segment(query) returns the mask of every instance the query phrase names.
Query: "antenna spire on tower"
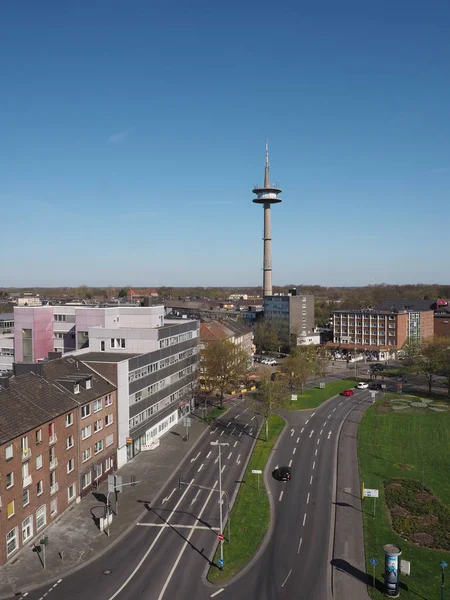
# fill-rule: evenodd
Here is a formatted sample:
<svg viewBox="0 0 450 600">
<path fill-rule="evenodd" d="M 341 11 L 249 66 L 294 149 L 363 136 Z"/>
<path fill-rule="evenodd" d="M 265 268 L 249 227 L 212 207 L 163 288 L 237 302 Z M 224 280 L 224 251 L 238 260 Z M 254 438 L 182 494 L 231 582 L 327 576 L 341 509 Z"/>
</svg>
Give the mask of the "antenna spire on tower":
<svg viewBox="0 0 450 600">
<path fill-rule="evenodd" d="M 264 188 L 270 188 L 270 177 L 269 172 L 270 168 L 269 163 L 268 142 L 268 138 L 266 138 L 266 148 L 265 169 Z"/>
</svg>

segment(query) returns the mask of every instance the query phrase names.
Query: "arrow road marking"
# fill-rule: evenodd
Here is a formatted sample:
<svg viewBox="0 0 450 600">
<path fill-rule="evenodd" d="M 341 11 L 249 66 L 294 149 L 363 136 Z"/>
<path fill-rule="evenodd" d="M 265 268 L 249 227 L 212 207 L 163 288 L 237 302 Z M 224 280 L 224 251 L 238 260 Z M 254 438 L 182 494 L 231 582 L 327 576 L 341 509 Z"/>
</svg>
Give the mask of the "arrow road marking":
<svg viewBox="0 0 450 600">
<path fill-rule="evenodd" d="M 176 490 L 176 488 L 174 488 L 170 494 L 170 495 L 166 497 L 162 500 L 162 504 L 163 503 L 167 502 L 171 498 L 173 494 Z"/>
<path fill-rule="evenodd" d="M 200 454 L 200 452 L 198 452 L 198 453 L 195 457 L 191 459 L 191 463 L 192 463 L 196 461 Z"/>
<path fill-rule="evenodd" d="M 329 431 L 328 435 L 328 439 L 330 439 L 331 433 L 333 432 Z"/>
<path fill-rule="evenodd" d="M 157 535 L 141 559 L 132 572 L 124 582 L 108 600 L 114 600 L 125 588 L 128 584 L 134 577 L 146 560 L 156 544 L 159 538 L 162 534 L 166 528 L 162 527 Z M 192 479 L 179 499 L 177 503 L 174 508 L 168 516 L 165 523 L 168 523 L 171 519 L 177 510 L 179 506 L 188 492 L 192 483 L 195 481 Z M 200 519 L 202 512 L 198 518 Z"/>
<path fill-rule="evenodd" d="M 309 437 L 311 438 L 314 432 L 314 431 L 313 429 L 310 433 L 310 436 Z"/>
<path fill-rule="evenodd" d="M 294 434 L 294 430 L 292 427 L 291 432 L 291 438 Z"/>
<path fill-rule="evenodd" d="M 196 495 L 192 501 L 191 502 L 191 507 L 194 504 L 197 499 L 199 495 L 201 490 L 198 490 Z"/>
<path fill-rule="evenodd" d="M 217 430 L 219 428 L 217 427 L 212 431 L 211 430 L 210 435 L 214 434 Z"/>
<path fill-rule="evenodd" d="M 253 431 L 253 429 L 252 427 L 249 431 L 249 435 L 251 435 Z"/>
<path fill-rule="evenodd" d="M 236 464 L 238 465 L 242 462 L 240 460 L 241 454 L 239 454 L 236 460 Z"/>
<path fill-rule="evenodd" d="M 279 501 L 281 501 L 284 493 L 284 491 L 282 491 L 280 492 Z"/>
</svg>

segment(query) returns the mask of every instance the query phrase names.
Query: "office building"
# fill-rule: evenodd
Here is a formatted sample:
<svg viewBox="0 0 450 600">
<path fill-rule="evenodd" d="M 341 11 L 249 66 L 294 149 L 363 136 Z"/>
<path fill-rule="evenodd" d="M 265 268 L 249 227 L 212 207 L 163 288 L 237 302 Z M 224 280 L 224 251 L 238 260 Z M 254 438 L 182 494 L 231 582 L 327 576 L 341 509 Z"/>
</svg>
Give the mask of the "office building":
<svg viewBox="0 0 450 600">
<path fill-rule="evenodd" d="M 286 345 L 302 345 L 297 339 L 314 334 L 314 296 L 300 293 L 296 289 L 292 288 L 287 295 L 273 295 L 264 297 L 264 319 L 274 324 L 280 333 L 281 341 Z"/>
</svg>

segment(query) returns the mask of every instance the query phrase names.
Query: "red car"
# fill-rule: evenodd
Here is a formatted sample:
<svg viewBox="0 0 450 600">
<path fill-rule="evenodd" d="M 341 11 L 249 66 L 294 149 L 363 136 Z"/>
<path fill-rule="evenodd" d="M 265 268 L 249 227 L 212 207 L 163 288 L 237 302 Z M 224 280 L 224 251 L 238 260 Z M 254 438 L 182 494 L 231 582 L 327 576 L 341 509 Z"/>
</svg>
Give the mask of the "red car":
<svg viewBox="0 0 450 600">
<path fill-rule="evenodd" d="M 347 389 L 342 392 L 341 393 L 342 396 L 350 396 L 354 395 L 354 391 L 350 389 Z"/>
</svg>

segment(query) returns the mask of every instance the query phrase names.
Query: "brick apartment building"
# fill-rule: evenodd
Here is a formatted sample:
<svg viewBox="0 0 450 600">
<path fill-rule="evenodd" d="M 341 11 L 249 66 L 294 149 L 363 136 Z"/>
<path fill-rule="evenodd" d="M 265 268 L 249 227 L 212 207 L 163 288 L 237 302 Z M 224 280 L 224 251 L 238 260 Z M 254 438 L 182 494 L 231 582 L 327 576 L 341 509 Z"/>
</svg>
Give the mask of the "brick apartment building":
<svg viewBox="0 0 450 600">
<path fill-rule="evenodd" d="M 78 490 L 77 473 L 77 460 L 78 446 L 76 405 L 64 390 L 33 373 L 29 373 L 9 379 L 6 389 L 0 389 L 0 496 L 1 500 L 0 523 L 0 566 L 11 559 L 20 548 L 28 544 L 76 499 Z"/>
</svg>

